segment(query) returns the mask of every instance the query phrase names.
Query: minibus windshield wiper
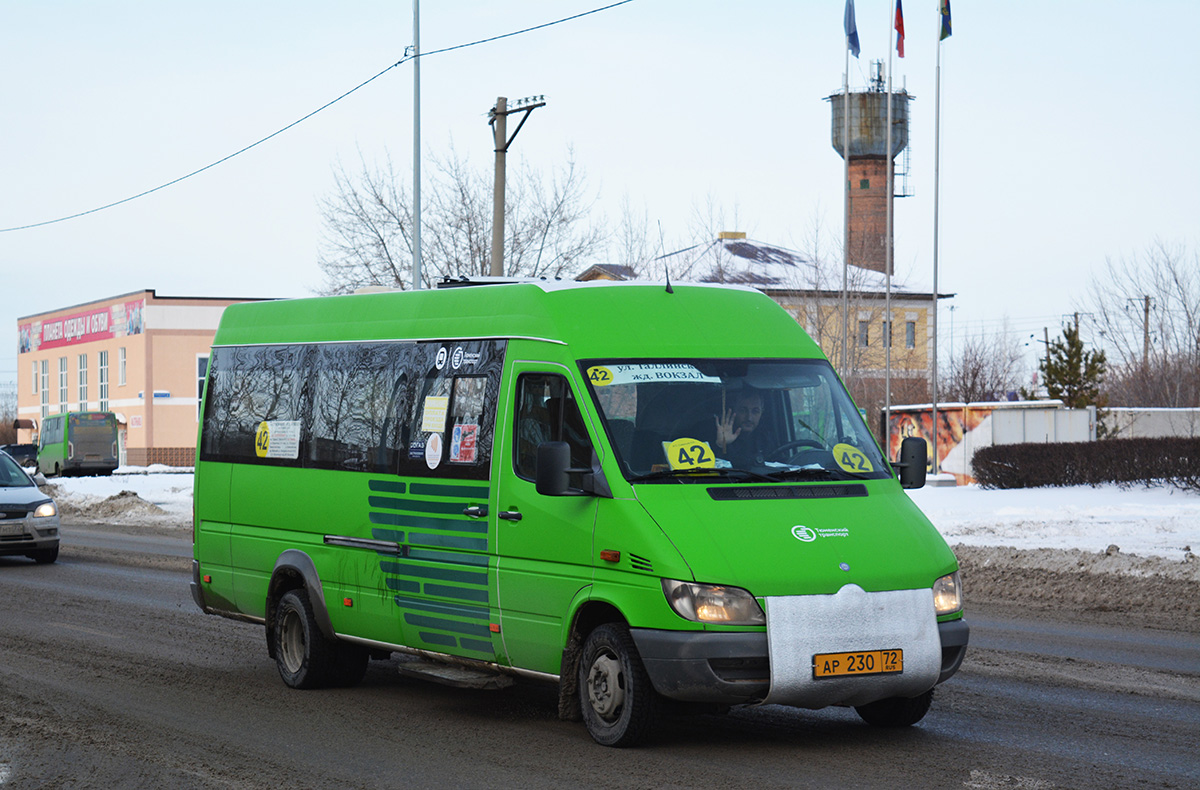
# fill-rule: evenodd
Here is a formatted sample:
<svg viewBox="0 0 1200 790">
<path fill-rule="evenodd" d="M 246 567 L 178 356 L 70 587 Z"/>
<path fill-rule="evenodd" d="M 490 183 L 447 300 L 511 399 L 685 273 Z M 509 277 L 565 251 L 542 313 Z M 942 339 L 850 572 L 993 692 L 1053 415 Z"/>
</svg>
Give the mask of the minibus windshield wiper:
<svg viewBox="0 0 1200 790">
<path fill-rule="evenodd" d="M 758 482 L 778 482 L 775 477 L 743 469 L 706 467 L 669 470 L 660 470 L 628 478 L 631 483 L 671 479 L 681 480 L 695 478 L 699 479 L 710 480 L 715 477 L 728 477 Z"/>
<path fill-rule="evenodd" d="M 864 476 L 841 469 L 829 469 L 822 467 L 804 467 L 777 472 L 770 475 L 775 481 L 790 480 L 801 480 L 810 479 L 814 480 L 847 479 L 865 479 Z"/>
</svg>

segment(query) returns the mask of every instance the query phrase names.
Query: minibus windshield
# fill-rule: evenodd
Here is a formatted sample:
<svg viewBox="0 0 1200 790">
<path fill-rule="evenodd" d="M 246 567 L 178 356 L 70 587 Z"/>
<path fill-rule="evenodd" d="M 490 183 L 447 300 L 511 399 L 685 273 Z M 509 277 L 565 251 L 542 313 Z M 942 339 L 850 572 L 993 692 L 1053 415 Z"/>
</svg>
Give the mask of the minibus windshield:
<svg viewBox="0 0 1200 790">
<path fill-rule="evenodd" d="M 888 478 L 890 471 L 855 405 L 826 360 L 705 359 L 656 360 L 587 360 L 580 364 L 625 477 L 632 482 L 766 482 Z"/>
</svg>

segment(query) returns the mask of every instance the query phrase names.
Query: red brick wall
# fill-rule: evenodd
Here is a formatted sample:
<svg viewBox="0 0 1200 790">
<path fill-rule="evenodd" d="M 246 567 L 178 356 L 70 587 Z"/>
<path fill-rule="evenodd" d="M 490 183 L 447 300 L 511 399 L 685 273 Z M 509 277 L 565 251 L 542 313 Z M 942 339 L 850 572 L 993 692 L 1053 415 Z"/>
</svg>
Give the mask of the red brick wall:
<svg viewBox="0 0 1200 790">
<path fill-rule="evenodd" d="M 189 467 L 194 466 L 195 454 L 195 447 L 167 447 L 165 448 L 128 448 L 126 452 L 126 464 L 130 466 L 147 466 L 153 464 L 161 464 L 174 467 Z"/>
<path fill-rule="evenodd" d="M 851 158 L 849 166 L 850 218 L 849 228 L 850 262 L 864 268 L 884 273 L 886 266 L 886 250 L 887 176 L 889 163 L 883 157 L 871 158 Z"/>
</svg>

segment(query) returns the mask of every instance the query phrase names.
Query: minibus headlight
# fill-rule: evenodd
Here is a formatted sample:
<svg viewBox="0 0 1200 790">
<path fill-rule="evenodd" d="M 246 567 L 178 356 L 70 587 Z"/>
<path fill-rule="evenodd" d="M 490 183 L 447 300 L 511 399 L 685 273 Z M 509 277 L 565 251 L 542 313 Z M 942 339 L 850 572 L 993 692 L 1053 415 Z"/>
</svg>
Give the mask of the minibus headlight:
<svg viewBox="0 0 1200 790">
<path fill-rule="evenodd" d="M 944 615 L 954 613 L 962 609 L 962 590 L 958 571 L 951 574 L 937 579 L 933 585 L 933 591 L 936 615 Z"/>
<path fill-rule="evenodd" d="M 33 514 L 35 518 L 42 518 L 55 516 L 57 512 L 55 504 L 52 502 L 45 502 L 38 506 L 35 510 Z"/>
<path fill-rule="evenodd" d="M 667 579 L 663 579 L 662 585 L 666 598 L 675 612 L 686 619 L 697 622 L 739 625 L 761 625 L 765 623 L 765 617 L 761 608 L 751 594 L 744 589 L 720 585 L 703 584 Z"/>
</svg>

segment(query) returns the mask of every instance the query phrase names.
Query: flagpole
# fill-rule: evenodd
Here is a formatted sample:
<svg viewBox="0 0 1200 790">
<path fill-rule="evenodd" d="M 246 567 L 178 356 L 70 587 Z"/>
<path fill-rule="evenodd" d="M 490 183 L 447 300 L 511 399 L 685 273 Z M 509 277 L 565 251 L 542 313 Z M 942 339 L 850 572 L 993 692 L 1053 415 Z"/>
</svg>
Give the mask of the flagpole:
<svg viewBox="0 0 1200 790">
<path fill-rule="evenodd" d="M 413 98 L 414 104 L 413 127 L 413 188 L 412 231 L 413 248 L 412 271 L 412 290 L 419 290 L 422 285 L 421 227 L 421 166 L 420 75 L 421 57 L 419 38 L 419 0 L 413 0 L 413 62 L 414 84 Z"/>
<path fill-rule="evenodd" d="M 933 282 L 932 305 L 932 354 L 931 369 L 932 381 L 931 388 L 932 446 L 933 450 L 932 467 L 933 474 L 939 474 L 938 431 L 938 411 L 937 407 L 938 393 L 937 369 L 938 351 L 938 274 L 940 163 L 940 64 L 942 24 L 942 16 L 939 12 L 938 21 L 938 34 L 935 76 L 935 127 L 933 221 Z"/>
<path fill-rule="evenodd" d="M 887 112 L 886 145 L 887 174 L 885 283 L 885 308 L 886 334 L 884 338 L 885 348 L 885 387 L 884 410 L 884 433 L 890 431 L 891 371 L 891 349 L 893 338 L 893 320 L 891 308 L 891 278 L 893 267 L 893 221 L 894 167 L 892 159 L 893 129 L 892 70 L 893 66 L 892 51 L 894 46 L 895 20 L 894 15 L 890 20 L 888 70 L 886 89 Z M 886 442 L 886 436 L 881 438 Z"/>
<path fill-rule="evenodd" d="M 848 280 L 850 241 L 849 236 L 850 210 L 849 169 L 849 147 L 850 109 L 848 91 L 848 81 L 850 50 L 850 38 L 847 33 L 845 47 L 845 68 L 843 76 L 843 146 L 842 151 L 844 163 L 844 229 L 842 298 L 841 371 L 843 382 L 847 381 L 849 374 L 848 341 Z"/>
</svg>

